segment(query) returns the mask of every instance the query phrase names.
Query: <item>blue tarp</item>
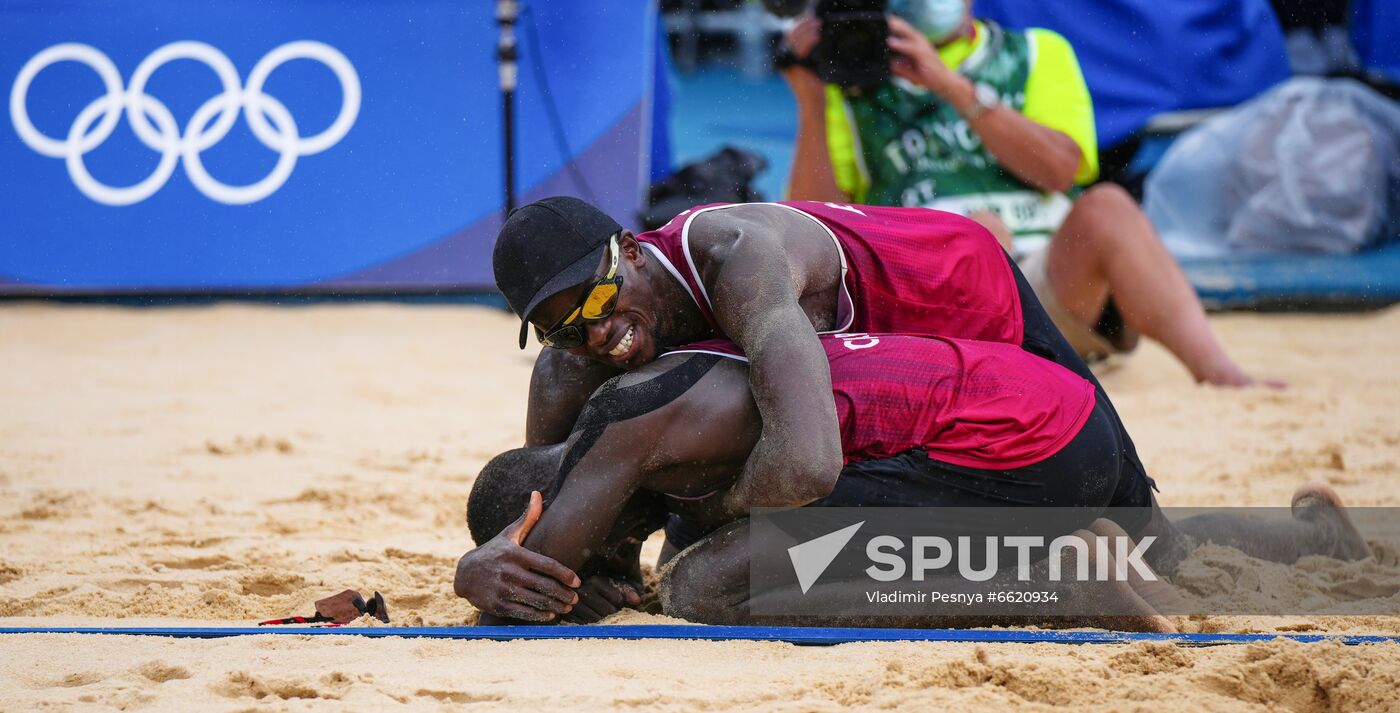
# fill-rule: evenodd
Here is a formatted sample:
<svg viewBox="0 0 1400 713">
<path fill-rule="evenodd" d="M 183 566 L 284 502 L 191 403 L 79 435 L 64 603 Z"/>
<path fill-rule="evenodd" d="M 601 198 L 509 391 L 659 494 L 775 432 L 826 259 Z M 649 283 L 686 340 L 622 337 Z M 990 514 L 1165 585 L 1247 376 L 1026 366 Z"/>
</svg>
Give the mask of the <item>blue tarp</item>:
<svg viewBox="0 0 1400 713">
<path fill-rule="evenodd" d="M 1093 97 L 1100 145 L 1111 148 L 1138 130 L 1155 114 L 1175 110 L 1229 106 L 1246 101 L 1291 76 L 1280 26 L 1267 0 L 977 0 L 973 11 L 1010 27 L 1044 27 L 1062 33 L 1074 46 Z M 1390 0 L 1375 0 L 1379 6 Z"/>
</svg>

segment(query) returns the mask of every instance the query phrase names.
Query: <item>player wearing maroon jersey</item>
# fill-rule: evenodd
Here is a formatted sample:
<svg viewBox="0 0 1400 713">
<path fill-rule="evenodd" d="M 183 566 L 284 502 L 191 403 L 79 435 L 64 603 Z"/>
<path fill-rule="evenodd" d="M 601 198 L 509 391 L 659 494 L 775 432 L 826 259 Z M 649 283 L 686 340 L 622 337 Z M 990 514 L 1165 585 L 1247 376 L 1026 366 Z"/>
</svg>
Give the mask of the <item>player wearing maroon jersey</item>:
<svg viewBox="0 0 1400 713">
<path fill-rule="evenodd" d="M 758 441 L 762 426 L 742 360 L 731 344 L 713 342 L 693 345 L 607 383 L 589 400 L 571 436 L 561 444 L 510 451 L 489 463 L 474 487 L 468 509 L 473 539 L 482 545 L 460 559 L 453 588 L 487 614 L 548 621 L 577 603 L 593 615 L 620 601 L 615 589 L 593 576 L 582 591 L 613 592 L 604 604 L 575 595 L 585 563 L 617 559 L 617 543 L 645 522 L 654 504 L 712 527 L 724 525 L 723 492 L 732 485 Z M 846 468 L 817 506 L 1030 506 L 1079 508 L 1047 538 L 1084 528 L 1107 506 L 1156 511 L 1146 480 L 1126 465 L 1116 426 L 1090 384 L 1066 370 L 1009 344 L 906 336 L 847 334 L 823 337 L 820 343 L 833 385 L 824 407 L 837 417 Z M 739 604 L 747 593 L 747 551 L 742 522 L 729 525 L 687 551 L 679 585 L 668 595 L 676 613 L 704 620 L 738 621 L 747 613 Z M 1290 561 L 1303 552 L 1365 556 L 1365 546 L 1347 524 L 1331 492 L 1313 489 L 1304 493 L 1320 504 L 1307 512 L 1327 514 L 1263 530 L 1261 525 L 1212 522 L 1211 540 Z M 532 489 L 549 491 L 551 504 L 532 528 L 507 524 L 523 509 Z M 1176 530 L 1163 518 L 1155 516 L 1140 534 L 1173 542 Z M 1150 551 L 1149 564 L 1159 565 L 1182 553 L 1169 544 Z"/>
<path fill-rule="evenodd" d="M 635 368 L 678 346 L 721 336 L 736 342 L 749 356 L 753 398 L 762 417 L 763 434 L 724 504 L 731 517 L 755 507 L 795 507 L 829 493 L 842 465 L 837 419 L 823 404 L 831 384 L 816 333 L 847 331 L 914 333 L 1011 343 L 1055 362 L 1092 382 L 1126 452 L 1129 465 L 1147 479 L 1126 432 L 1088 368 L 1059 333 L 994 237 L 979 224 L 956 215 L 923 209 L 881 208 L 805 202 L 708 206 L 687 211 L 659 230 L 635 236 L 581 200 L 555 197 L 516 210 L 502 229 L 493 255 L 496 281 L 513 309 L 549 347 L 538 357 L 530 389 L 525 445 L 555 444 L 568 436 L 589 393 L 620 370 Z"/>
</svg>

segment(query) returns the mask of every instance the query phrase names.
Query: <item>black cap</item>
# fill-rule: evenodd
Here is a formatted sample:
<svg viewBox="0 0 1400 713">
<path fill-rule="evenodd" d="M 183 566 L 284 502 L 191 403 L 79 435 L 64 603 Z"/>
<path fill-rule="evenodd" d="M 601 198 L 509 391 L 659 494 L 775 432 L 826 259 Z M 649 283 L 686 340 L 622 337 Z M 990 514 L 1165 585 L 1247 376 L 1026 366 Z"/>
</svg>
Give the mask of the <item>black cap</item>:
<svg viewBox="0 0 1400 713">
<path fill-rule="evenodd" d="M 493 269 L 498 289 L 503 293 L 511 309 L 521 318 L 520 347 L 526 346 L 528 319 L 539 303 L 594 276 L 610 237 L 622 230 L 621 226 L 605 213 L 578 198 L 555 195 L 521 207 L 511 213 L 497 237 L 493 257 Z"/>
</svg>

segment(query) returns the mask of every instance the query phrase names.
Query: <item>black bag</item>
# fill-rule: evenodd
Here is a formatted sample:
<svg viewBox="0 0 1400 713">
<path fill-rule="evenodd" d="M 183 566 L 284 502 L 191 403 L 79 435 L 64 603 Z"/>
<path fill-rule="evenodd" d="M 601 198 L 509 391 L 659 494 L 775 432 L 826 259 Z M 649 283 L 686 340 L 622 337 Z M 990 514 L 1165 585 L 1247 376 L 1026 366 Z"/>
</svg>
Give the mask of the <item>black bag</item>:
<svg viewBox="0 0 1400 713">
<path fill-rule="evenodd" d="M 697 205 L 720 202 L 731 203 L 759 202 L 764 200 L 760 193 L 750 187 L 754 177 L 768 167 L 766 160 L 755 152 L 728 146 L 702 161 L 686 165 L 664 180 L 653 184 L 649 189 L 647 207 L 637 215 L 645 231 L 659 228 L 681 212 Z"/>
</svg>

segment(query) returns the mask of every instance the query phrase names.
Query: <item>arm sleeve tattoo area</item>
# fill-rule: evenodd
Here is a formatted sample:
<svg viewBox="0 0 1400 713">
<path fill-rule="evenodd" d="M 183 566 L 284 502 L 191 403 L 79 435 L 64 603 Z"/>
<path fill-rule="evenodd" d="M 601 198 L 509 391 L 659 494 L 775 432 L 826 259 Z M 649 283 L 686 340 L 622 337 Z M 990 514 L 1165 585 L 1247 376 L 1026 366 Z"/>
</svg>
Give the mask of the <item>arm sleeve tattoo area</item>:
<svg viewBox="0 0 1400 713">
<path fill-rule="evenodd" d="M 626 387 L 619 386 L 621 378 L 611 380 L 603 385 L 587 402 L 573 429 L 578 437 L 565 454 L 547 501 L 551 501 L 562 485 L 568 474 L 598 441 L 609 425 L 633 419 L 656 410 L 674 401 L 700 381 L 723 357 L 706 354 L 692 356 L 675 367 L 645 381 Z"/>
</svg>

